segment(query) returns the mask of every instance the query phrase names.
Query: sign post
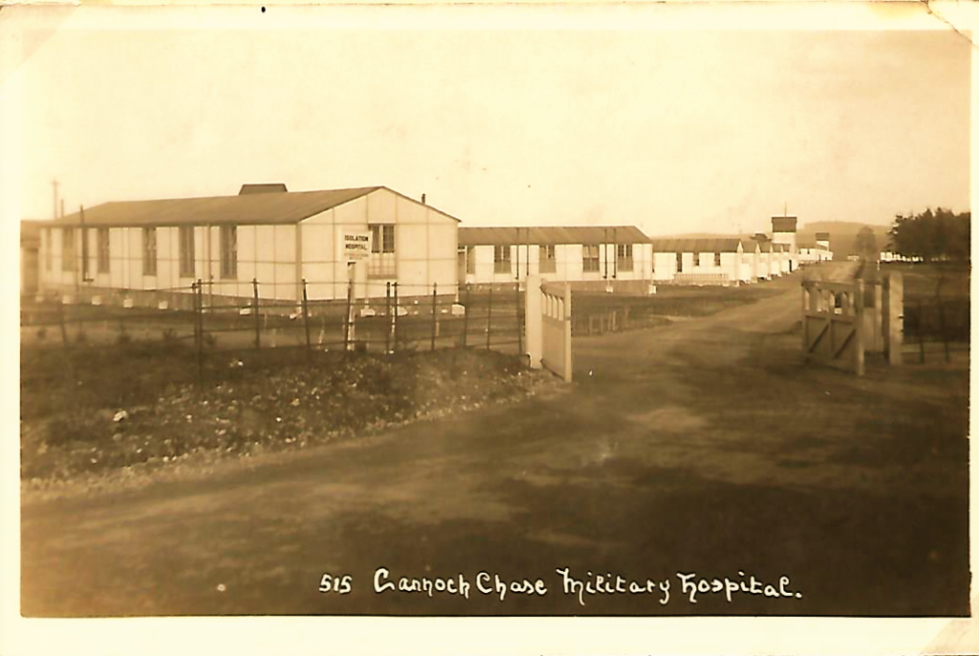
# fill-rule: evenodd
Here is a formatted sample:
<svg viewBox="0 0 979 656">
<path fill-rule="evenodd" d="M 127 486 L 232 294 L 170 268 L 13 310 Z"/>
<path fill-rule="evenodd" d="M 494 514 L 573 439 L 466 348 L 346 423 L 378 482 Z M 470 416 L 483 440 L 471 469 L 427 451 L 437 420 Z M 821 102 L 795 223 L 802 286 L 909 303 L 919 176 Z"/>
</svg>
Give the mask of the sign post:
<svg viewBox="0 0 979 656">
<path fill-rule="evenodd" d="M 346 348 L 351 349 L 355 348 L 355 326 L 353 314 L 355 310 L 355 298 L 356 266 L 357 262 L 366 260 L 370 257 L 372 249 L 372 232 L 368 230 L 348 230 L 343 232 L 340 244 L 342 251 L 340 255 L 342 260 L 347 263 L 348 281 L 348 289 L 346 325 L 345 338 Z"/>
</svg>

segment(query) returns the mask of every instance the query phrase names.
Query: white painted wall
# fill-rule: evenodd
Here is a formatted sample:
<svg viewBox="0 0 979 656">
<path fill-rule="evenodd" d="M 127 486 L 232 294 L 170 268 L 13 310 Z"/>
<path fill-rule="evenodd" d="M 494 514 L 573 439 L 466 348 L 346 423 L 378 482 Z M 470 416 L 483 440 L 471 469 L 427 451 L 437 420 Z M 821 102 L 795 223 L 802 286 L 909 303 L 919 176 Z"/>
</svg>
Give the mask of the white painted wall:
<svg viewBox="0 0 979 656">
<path fill-rule="evenodd" d="M 526 280 L 528 275 L 539 275 L 543 280 L 578 282 L 583 281 L 624 280 L 650 280 L 652 275 L 652 245 L 647 243 L 632 244 L 633 256 L 633 266 L 631 271 L 616 267 L 617 248 L 615 244 L 601 244 L 598 251 L 599 271 L 583 271 L 583 244 L 559 244 L 555 246 L 555 272 L 540 272 L 543 246 L 535 244 L 508 245 L 511 260 L 508 270 L 497 273 L 495 267 L 495 247 L 491 245 L 478 245 L 474 247 L 475 259 L 475 272 L 466 276 L 466 282 L 481 284 L 503 284 Z"/>
<path fill-rule="evenodd" d="M 52 228 L 53 255 L 51 271 L 45 271 L 42 265 L 43 284 L 63 286 L 91 287 L 124 290 L 190 290 L 190 285 L 197 279 L 212 282 L 211 294 L 252 297 L 252 278 L 259 278 L 262 298 L 296 299 L 295 225 L 237 226 L 237 275 L 233 278 L 222 278 L 220 262 L 220 226 L 195 226 L 195 276 L 180 276 L 179 228 L 175 226 L 156 226 L 157 262 L 155 275 L 144 275 L 143 227 L 109 227 L 109 272 L 98 272 L 98 229 L 87 228 L 89 276 L 92 280 L 86 284 L 81 280 L 81 230 L 75 229 L 78 264 L 74 272 L 62 272 L 61 267 L 63 252 L 63 228 Z M 42 237 L 42 250 L 49 247 L 46 237 Z"/>
<path fill-rule="evenodd" d="M 348 281 L 354 280 L 354 298 L 385 298 L 388 282 L 398 282 L 400 297 L 431 295 L 433 282 L 438 284 L 438 294 L 455 294 L 457 290 L 458 223 L 446 214 L 386 189 L 379 189 L 365 196 L 307 219 L 300 224 L 302 255 L 301 275 L 307 280 L 307 292 L 311 300 L 346 298 Z M 350 266 L 342 259 L 337 247 L 345 231 L 367 231 L 372 224 L 393 224 L 395 228 L 395 275 L 388 277 L 370 277 L 370 261 L 362 261 Z"/>
</svg>

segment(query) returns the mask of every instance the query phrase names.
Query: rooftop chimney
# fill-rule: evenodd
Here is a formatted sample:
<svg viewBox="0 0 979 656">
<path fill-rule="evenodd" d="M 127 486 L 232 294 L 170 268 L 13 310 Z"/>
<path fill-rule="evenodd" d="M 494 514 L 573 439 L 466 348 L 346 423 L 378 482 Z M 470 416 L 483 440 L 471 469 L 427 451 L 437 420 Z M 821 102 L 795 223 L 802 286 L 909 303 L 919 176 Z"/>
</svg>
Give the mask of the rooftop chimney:
<svg viewBox="0 0 979 656">
<path fill-rule="evenodd" d="M 284 193 L 288 191 L 284 183 L 262 183 L 258 184 L 243 184 L 238 195 L 270 193 Z"/>
</svg>

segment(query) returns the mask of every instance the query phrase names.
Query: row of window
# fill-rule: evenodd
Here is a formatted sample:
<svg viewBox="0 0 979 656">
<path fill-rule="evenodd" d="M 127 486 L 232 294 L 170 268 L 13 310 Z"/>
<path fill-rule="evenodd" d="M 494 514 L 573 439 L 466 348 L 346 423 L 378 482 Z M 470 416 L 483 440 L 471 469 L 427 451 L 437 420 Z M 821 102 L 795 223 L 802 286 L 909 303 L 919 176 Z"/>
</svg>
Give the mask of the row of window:
<svg viewBox="0 0 979 656">
<path fill-rule="evenodd" d="M 676 253 L 676 272 L 683 272 L 683 253 Z M 701 254 L 698 252 L 693 252 L 693 266 L 697 267 L 701 266 Z M 719 267 L 721 266 L 721 252 L 716 252 L 713 254 L 714 266 Z"/>
<path fill-rule="evenodd" d="M 511 273 L 511 245 L 495 245 L 494 250 L 494 273 Z M 539 250 L 539 272 L 544 273 L 556 273 L 556 245 L 540 245 Z M 599 245 L 583 245 L 582 258 L 583 272 L 600 272 Z M 633 249 L 632 244 L 618 244 L 616 249 L 617 271 L 633 271 Z M 460 269 L 464 262 L 466 274 L 475 274 L 475 251 L 473 246 L 459 248 Z"/>
<path fill-rule="evenodd" d="M 388 225 L 372 225 L 372 257 L 369 264 L 369 275 L 373 277 L 394 277 L 396 269 L 394 224 Z M 220 226 L 220 274 L 222 278 L 233 279 L 237 277 L 238 242 L 237 237 L 237 226 Z M 196 250 L 194 226 L 180 226 L 179 231 L 179 276 L 192 278 L 196 275 L 195 268 Z M 147 276 L 157 276 L 157 228 L 145 226 L 142 230 L 142 273 Z M 96 228 L 96 265 L 98 273 L 108 273 L 110 258 L 109 228 Z M 64 271 L 74 271 L 76 264 L 76 247 L 75 228 L 67 227 L 63 229 L 62 243 L 63 247 L 62 267 Z M 82 238 L 82 277 L 89 280 L 89 264 L 88 239 Z M 50 271 L 52 267 L 51 228 L 46 228 L 45 270 Z"/>
<path fill-rule="evenodd" d="M 222 278 L 235 278 L 237 274 L 237 226 L 221 226 L 220 231 L 220 271 Z M 195 277 L 195 232 L 192 226 L 179 227 L 179 269 L 181 277 Z M 142 275 L 153 276 L 157 274 L 157 229 L 153 227 L 144 227 L 141 234 L 142 248 Z M 108 273 L 110 269 L 110 234 L 108 228 L 96 228 L 96 269 L 98 273 Z M 62 271 L 74 271 L 76 256 L 76 247 L 75 228 L 67 227 L 62 229 L 62 242 L 63 248 Z M 83 231 L 81 264 L 83 279 L 89 279 L 89 260 L 87 231 Z M 45 270 L 51 271 L 53 254 L 51 228 L 46 228 Z"/>
</svg>

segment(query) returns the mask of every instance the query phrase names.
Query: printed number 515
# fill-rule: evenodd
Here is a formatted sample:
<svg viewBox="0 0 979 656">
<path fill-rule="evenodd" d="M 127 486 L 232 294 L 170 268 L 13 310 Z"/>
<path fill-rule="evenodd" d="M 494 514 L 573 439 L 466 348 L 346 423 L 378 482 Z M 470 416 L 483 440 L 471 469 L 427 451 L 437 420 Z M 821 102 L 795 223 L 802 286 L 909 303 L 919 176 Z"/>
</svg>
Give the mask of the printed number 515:
<svg viewBox="0 0 979 656">
<path fill-rule="evenodd" d="M 321 578 L 319 586 L 319 592 L 326 593 L 335 592 L 341 594 L 347 594 L 351 592 L 352 588 L 352 577 L 349 575 L 335 576 L 328 573 L 324 573 Z"/>
</svg>

